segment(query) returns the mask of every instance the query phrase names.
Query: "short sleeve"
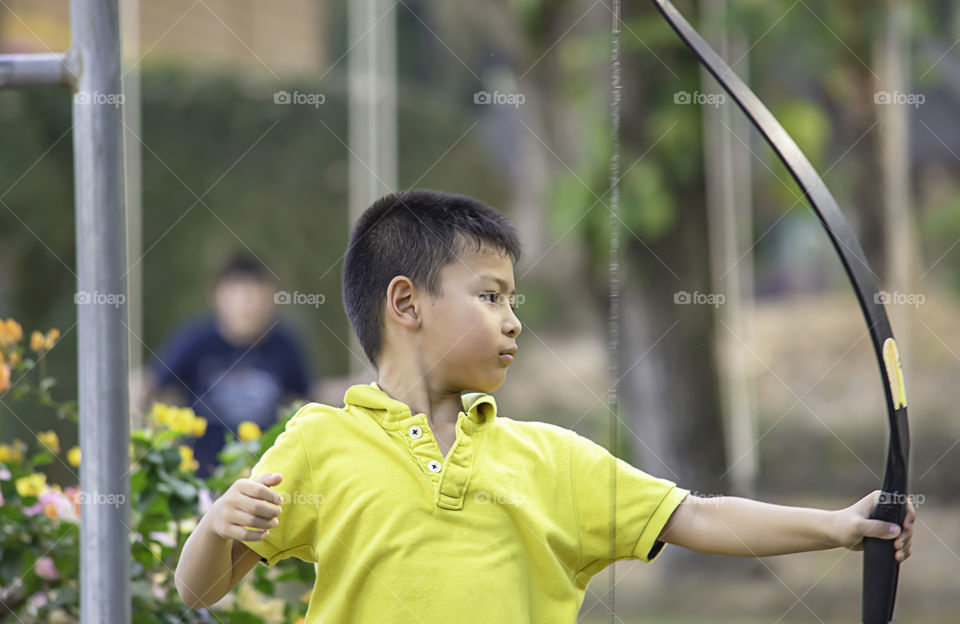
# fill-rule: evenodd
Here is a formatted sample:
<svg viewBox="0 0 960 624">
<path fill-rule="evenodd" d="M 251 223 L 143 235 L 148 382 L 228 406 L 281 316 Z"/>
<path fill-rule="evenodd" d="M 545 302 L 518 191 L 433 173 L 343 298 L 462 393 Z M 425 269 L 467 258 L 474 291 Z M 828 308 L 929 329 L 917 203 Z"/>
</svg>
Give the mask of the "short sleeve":
<svg viewBox="0 0 960 624">
<path fill-rule="evenodd" d="M 281 494 L 282 500 L 278 525 L 271 530 L 267 539 L 242 542 L 259 555 L 268 566 L 273 566 L 277 561 L 292 556 L 308 562 L 316 562 L 315 547 L 321 498 L 313 484 L 313 473 L 303 435 L 301 415 L 309 404 L 299 410 L 288 422 L 284 430 L 251 470 L 251 478 L 270 473 L 280 473 L 283 478 L 281 483 L 271 489 Z"/>
<path fill-rule="evenodd" d="M 583 436 L 571 431 L 571 479 L 581 552 L 581 565 L 580 572 L 592 576 L 617 559 L 639 559 L 647 563 L 657 555 L 665 544 L 657 539 L 673 512 L 689 492 L 670 481 L 654 477 L 612 455 L 609 451 Z M 612 503 L 614 476 L 616 485 L 616 510 L 612 511 Z M 612 534 L 614 525 L 616 529 L 616 541 L 613 545 Z"/>
</svg>

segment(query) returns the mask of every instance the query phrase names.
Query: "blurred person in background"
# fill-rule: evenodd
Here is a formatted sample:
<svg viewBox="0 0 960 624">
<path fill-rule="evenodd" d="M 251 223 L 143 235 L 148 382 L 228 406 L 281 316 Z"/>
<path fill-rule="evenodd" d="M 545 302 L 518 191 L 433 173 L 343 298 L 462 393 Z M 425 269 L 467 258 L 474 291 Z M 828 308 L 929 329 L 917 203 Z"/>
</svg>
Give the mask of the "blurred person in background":
<svg viewBox="0 0 960 624">
<path fill-rule="evenodd" d="M 199 465 L 197 476 L 208 477 L 218 464 L 217 455 L 224 445 L 226 431 L 232 431 L 236 436 L 239 424 L 250 421 L 265 429 L 278 421 L 278 408 L 297 398 L 307 398 L 309 377 L 305 360 L 296 335 L 275 317 L 274 302 L 277 284 L 259 260 L 247 254 L 236 254 L 224 264 L 215 278 L 212 295 L 213 311 L 182 325 L 170 334 L 156 356 L 144 369 L 137 388 L 130 394 L 135 397 L 134 411 L 148 412 L 151 402 L 161 397 L 166 401 L 189 406 L 208 422 L 204 437 L 187 439 L 193 444 L 194 456 Z"/>
</svg>

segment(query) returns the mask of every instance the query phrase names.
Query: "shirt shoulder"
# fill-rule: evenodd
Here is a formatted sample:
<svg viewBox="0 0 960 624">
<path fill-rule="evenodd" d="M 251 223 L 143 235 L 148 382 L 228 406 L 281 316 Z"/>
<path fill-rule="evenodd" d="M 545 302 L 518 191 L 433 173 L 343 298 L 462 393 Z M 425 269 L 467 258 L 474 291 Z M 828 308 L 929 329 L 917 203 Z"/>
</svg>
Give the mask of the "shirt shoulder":
<svg viewBox="0 0 960 624">
<path fill-rule="evenodd" d="M 355 420 L 355 416 L 351 414 L 343 407 L 337 407 L 317 402 L 308 402 L 301 407 L 287 423 L 286 429 L 297 428 L 308 442 L 311 436 L 321 434 L 334 428 L 340 428 L 349 421 Z"/>
</svg>

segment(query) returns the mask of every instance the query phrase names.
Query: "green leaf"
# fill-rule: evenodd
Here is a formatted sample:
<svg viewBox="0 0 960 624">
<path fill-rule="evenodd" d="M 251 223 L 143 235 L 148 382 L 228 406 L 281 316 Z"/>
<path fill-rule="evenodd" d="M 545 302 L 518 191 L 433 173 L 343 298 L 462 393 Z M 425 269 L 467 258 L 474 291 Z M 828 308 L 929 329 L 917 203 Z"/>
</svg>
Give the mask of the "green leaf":
<svg viewBox="0 0 960 624">
<path fill-rule="evenodd" d="M 0 553 L 0 578 L 2 578 L 3 585 L 8 585 L 13 583 L 15 579 L 20 577 L 23 569 L 24 559 L 24 551 L 19 548 L 13 548 L 9 549 L 3 549 Z"/>
<path fill-rule="evenodd" d="M 32 461 L 35 466 L 39 466 L 51 464 L 55 461 L 53 455 L 46 451 L 42 451 L 37 453 L 32 457 Z"/>
<path fill-rule="evenodd" d="M 161 470 L 158 473 L 163 482 L 169 486 L 172 493 L 184 501 L 192 501 L 197 499 L 197 489 L 193 484 Z"/>
<path fill-rule="evenodd" d="M 131 496 L 134 497 L 141 493 L 147 485 L 148 483 L 146 472 L 140 470 L 136 470 L 131 475 L 130 482 Z"/>
</svg>

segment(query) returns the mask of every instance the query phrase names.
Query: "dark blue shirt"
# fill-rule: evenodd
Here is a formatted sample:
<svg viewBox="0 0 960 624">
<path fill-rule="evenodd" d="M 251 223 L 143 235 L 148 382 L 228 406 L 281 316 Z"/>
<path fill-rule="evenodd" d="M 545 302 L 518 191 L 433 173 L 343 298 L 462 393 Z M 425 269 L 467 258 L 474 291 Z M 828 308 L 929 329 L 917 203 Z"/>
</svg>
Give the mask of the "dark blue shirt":
<svg viewBox="0 0 960 624">
<path fill-rule="evenodd" d="M 192 439 L 195 459 L 199 462 L 198 476 L 207 477 L 217 465 L 217 454 L 224 446 L 225 432 L 230 431 L 236 434 L 239 423 L 250 421 L 265 429 L 277 421 L 277 407 L 294 396 L 305 397 L 308 390 L 308 376 L 304 359 L 295 336 L 278 322 L 266 335 L 252 345 L 236 346 L 226 341 L 216 326 L 215 318 L 211 315 L 184 325 L 174 332 L 150 366 L 160 386 L 172 385 L 185 391 L 190 407 L 208 422 L 203 438 Z"/>
</svg>

